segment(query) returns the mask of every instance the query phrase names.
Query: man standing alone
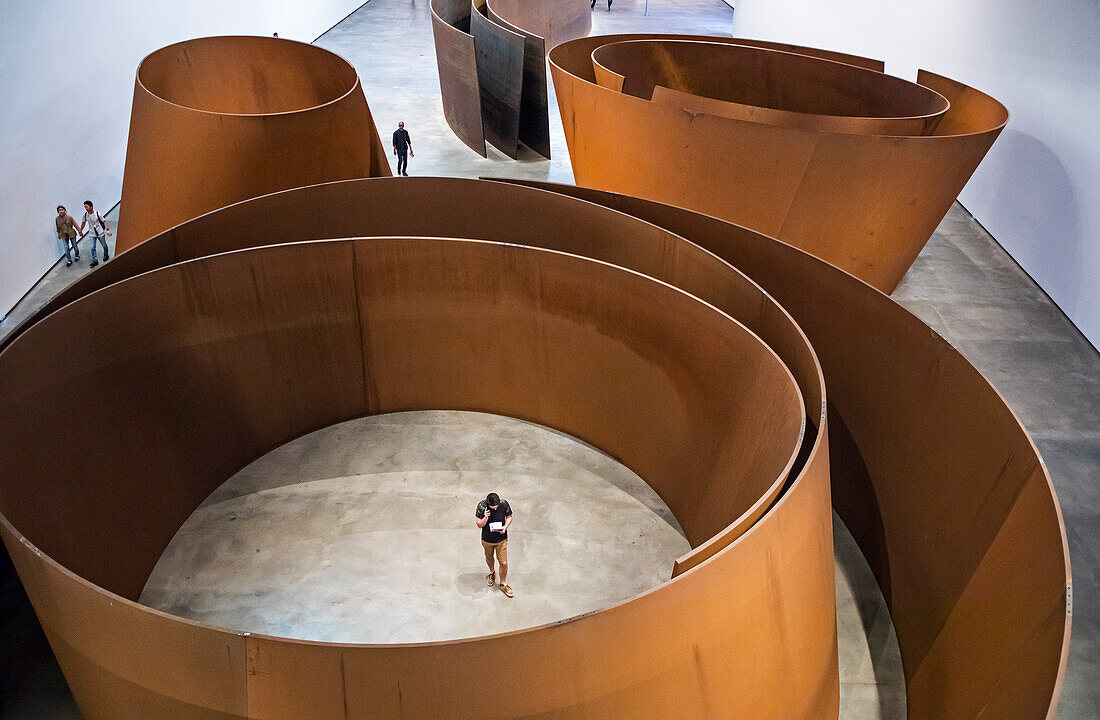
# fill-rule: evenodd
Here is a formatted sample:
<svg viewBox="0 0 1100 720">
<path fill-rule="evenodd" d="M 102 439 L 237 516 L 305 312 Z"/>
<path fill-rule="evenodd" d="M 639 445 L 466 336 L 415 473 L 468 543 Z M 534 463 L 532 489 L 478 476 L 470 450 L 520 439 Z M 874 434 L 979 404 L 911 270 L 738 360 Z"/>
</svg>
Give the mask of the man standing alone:
<svg viewBox="0 0 1100 720">
<path fill-rule="evenodd" d="M 412 151 L 410 134 L 404 129 L 404 122 L 398 122 L 398 128 L 393 134 L 393 145 L 394 153 L 398 158 L 397 175 L 402 176 L 408 176 L 407 169 L 407 158 L 409 155 L 416 156 Z"/>
<path fill-rule="evenodd" d="M 510 599 L 514 594 L 512 588 L 506 584 L 508 568 L 507 555 L 507 530 L 513 519 L 513 514 L 508 503 L 500 499 L 496 493 L 489 493 L 486 499 L 478 504 L 475 514 L 475 523 L 482 531 L 482 543 L 485 555 L 485 559 L 490 571 L 486 578 L 488 586 L 492 587 L 496 580 L 496 570 L 494 564 L 494 558 L 499 561 L 500 571 L 499 589 Z"/>
</svg>

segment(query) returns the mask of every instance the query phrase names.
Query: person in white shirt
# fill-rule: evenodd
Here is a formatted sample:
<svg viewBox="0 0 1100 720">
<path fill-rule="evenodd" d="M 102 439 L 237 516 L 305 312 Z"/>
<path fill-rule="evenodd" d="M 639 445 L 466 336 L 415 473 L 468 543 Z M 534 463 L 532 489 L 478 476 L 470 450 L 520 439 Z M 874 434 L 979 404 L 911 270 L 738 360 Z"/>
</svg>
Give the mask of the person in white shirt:
<svg viewBox="0 0 1100 720">
<path fill-rule="evenodd" d="M 89 200 L 84 202 L 85 211 L 79 231 L 83 234 L 87 224 L 92 235 L 91 260 L 90 267 L 96 267 L 99 263 L 97 257 L 97 241 L 102 244 L 104 262 L 109 261 L 109 253 L 107 244 L 104 236 L 112 234 L 106 222 L 98 212 L 94 210 L 93 203 Z"/>
</svg>

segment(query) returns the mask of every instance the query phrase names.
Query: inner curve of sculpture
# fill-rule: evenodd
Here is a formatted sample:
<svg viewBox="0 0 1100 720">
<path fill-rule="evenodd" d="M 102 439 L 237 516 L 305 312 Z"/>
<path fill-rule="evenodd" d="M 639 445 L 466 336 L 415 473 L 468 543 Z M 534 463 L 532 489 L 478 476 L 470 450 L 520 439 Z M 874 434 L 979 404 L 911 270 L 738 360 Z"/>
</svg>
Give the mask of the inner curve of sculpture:
<svg viewBox="0 0 1100 720">
<path fill-rule="evenodd" d="M 873 61 L 766 42 L 678 35 L 616 35 L 576 39 L 553 48 L 548 56 L 576 183 L 677 205 L 742 225 L 805 250 L 890 293 L 902 278 L 1009 118 L 1006 109 L 993 98 L 949 79 L 921 70 L 915 84 L 883 74 Z"/>
<path fill-rule="evenodd" d="M 1068 648 L 1070 575 L 1065 533 L 1049 476 L 1028 434 L 1001 397 L 962 356 L 918 319 L 862 280 L 786 242 L 690 209 L 589 188 L 437 178 L 339 180 L 290 188 L 181 218 L 74 283 L 12 332 L 0 346 L 0 533 L 85 717 L 461 718 L 484 698 L 480 658 L 521 657 L 494 670 L 494 688 L 510 698 L 497 717 L 837 718 L 839 702 L 830 512 L 835 508 L 858 541 L 888 602 L 902 653 L 910 718 L 1046 718 L 1056 704 Z M 153 565 L 184 519 L 220 483 L 261 453 L 314 429 L 364 415 L 415 409 L 476 410 L 526 419 L 572 434 L 621 459 L 655 489 L 683 527 L 692 549 L 670 569 L 668 582 L 612 607 L 543 627 L 452 642 L 387 645 L 313 643 L 213 627 L 156 612 L 135 602 Z M 944 135 L 912 136 L 912 142 L 957 139 L 992 100 L 943 80 L 926 84 L 951 105 L 917 89 L 900 113 L 866 110 L 873 122 L 919 122 Z M 558 88 L 561 107 L 618 102 L 643 118 L 658 103 L 598 85 L 592 52 L 607 38 L 565 43 L 551 52 L 551 61 L 587 67 Z M 107 439 L 76 459 L 56 453 L 50 430 L 63 422 L 110 427 Z M 623 60 L 636 48 L 609 48 L 600 58 L 606 81 L 640 82 Z M 786 100 L 717 94 L 707 100 L 791 112 Z M 165 174 L 163 194 L 181 193 L 189 178 Z M 770 133 L 804 132 L 804 128 L 747 122 Z M 862 145 L 865 135 L 820 131 Z M 149 209 L 128 195 L 135 216 Z"/>
</svg>

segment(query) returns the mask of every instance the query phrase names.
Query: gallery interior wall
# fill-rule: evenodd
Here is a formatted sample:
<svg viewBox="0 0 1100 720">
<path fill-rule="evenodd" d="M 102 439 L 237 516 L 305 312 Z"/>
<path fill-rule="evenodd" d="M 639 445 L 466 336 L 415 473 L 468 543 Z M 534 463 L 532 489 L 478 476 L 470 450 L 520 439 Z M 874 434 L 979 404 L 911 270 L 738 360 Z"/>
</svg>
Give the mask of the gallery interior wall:
<svg viewBox="0 0 1100 720">
<path fill-rule="evenodd" d="M 1100 1 L 1093 0 L 1054 0 L 1044 3 L 1007 3 L 996 0 L 931 0 L 921 3 L 873 0 L 737 0 L 733 35 L 816 46 L 884 59 L 887 72 L 913 80 L 919 67 L 943 74 L 993 95 L 1008 107 L 1012 119 L 960 196 L 960 201 L 1066 313 L 1095 346 L 1100 346 L 1100 153 L 1096 141 L 1100 127 Z"/>
<path fill-rule="evenodd" d="M 309 43 L 362 4 L 364 0 L 207 0 L 134 2 L 130 0 L 0 0 L 0 196 L 4 203 L 0 220 L 0 318 L 5 314 L 63 253 L 52 224 L 56 205 L 63 204 L 79 219 L 82 200 L 92 199 L 103 212 L 119 199 L 136 66 L 143 57 L 159 47 L 189 38 L 221 34 L 272 34 Z"/>
</svg>

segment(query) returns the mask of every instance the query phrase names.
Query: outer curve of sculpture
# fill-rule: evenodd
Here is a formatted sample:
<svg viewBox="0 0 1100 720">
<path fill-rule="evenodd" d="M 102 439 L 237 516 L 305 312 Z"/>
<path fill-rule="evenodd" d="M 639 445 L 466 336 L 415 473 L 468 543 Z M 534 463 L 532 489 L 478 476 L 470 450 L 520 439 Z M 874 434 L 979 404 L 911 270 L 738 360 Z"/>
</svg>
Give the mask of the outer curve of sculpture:
<svg viewBox="0 0 1100 720">
<path fill-rule="evenodd" d="M 880 62 L 763 41 L 680 35 L 614 35 L 576 39 L 555 47 L 548 55 L 575 178 L 579 185 L 618 192 L 680 206 L 748 227 L 807 251 L 890 293 L 898 284 L 1009 118 L 1006 109 L 993 98 L 946 78 L 921 70 L 915 84 L 881 74 Z"/>
<path fill-rule="evenodd" d="M 492 651 L 524 657 L 497 678 L 513 701 L 498 717 L 836 717 L 838 699 L 827 466 L 832 463 L 832 503 L 853 531 L 886 596 L 902 650 L 910 718 L 1048 718 L 1056 702 L 1068 648 L 1068 554 L 1056 498 L 1035 446 L 1001 397 L 959 353 L 885 295 L 809 254 L 751 231 L 683 209 L 582 188 L 544 185 L 542 190 L 467 180 L 372 180 L 332 183 L 275 193 L 207 214 L 151 239 L 82 279 L 19 328 L 0 354 L 0 448 L 10 480 L 0 489 L 0 531 L 86 717 L 461 717 L 479 697 L 475 658 Z M 586 437 L 640 470 L 682 522 L 693 548 L 665 584 L 615 607 L 550 626 L 451 643 L 381 646 L 310 643 L 218 629 L 164 615 L 133 602 L 151 566 L 189 511 L 234 470 L 289 437 L 359 414 L 440 406 L 506 412 Z M 771 466 L 790 470 L 776 497 L 763 477 L 698 482 L 715 460 L 740 465 L 745 444 L 727 436 L 756 401 L 796 397 L 808 420 L 796 461 L 770 442 Z M 669 377 L 696 418 L 658 440 L 618 411 L 630 382 Z M 73 467 L 44 441 L 57 413 L 116 424 L 118 437 Z M 766 390 L 732 406 L 719 395 L 730 363 L 762 381 Z M 486 356 L 468 357 L 466 333 L 503 338 Z M 379 237 L 274 247 L 265 244 L 359 235 Z M 87 374 L 111 378 L 109 392 L 83 390 Z M 430 211 L 407 218 L 384 210 L 414 202 Z M 654 403 L 644 417 L 673 397 L 650 383 Z M 701 491 L 720 512 L 691 511 Z M 792 428 L 788 412 L 755 425 Z M 753 360 L 786 364 L 788 381 Z M 734 415 L 709 436 L 695 437 L 723 414 Z M 524 333 L 537 306 L 542 337 Z M 481 239 L 477 242 L 418 239 L 425 234 Z M 619 380 L 583 386 L 585 373 Z M 686 478 L 680 462 L 703 457 Z M 479 214 L 458 211 L 476 197 Z M 483 244 L 501 239 L 532 249 Z M 125 310 L 131 323 L 105 321 Z"/>
<path fill-rule="evenodd" d="M 137 69 L 122 193 L 117 251 L 122 253 L 145 239 L 186 220 L 234 202 L 285 188 L 333 180 L 391 175 L 386 155 L 354 68 L 344 58 L 316 46 L 284 39 L 248 36 L 221 36 L 189 40 L 159 49 L 142 60 Z"/>
</svg>

